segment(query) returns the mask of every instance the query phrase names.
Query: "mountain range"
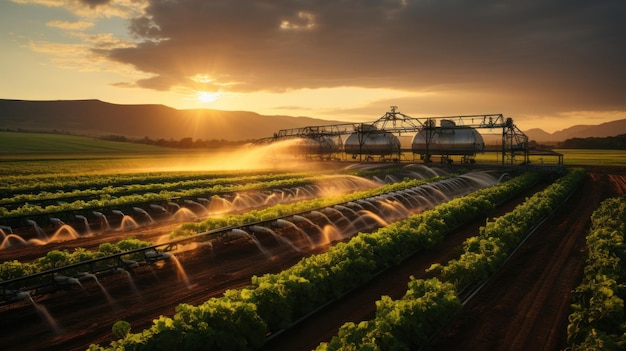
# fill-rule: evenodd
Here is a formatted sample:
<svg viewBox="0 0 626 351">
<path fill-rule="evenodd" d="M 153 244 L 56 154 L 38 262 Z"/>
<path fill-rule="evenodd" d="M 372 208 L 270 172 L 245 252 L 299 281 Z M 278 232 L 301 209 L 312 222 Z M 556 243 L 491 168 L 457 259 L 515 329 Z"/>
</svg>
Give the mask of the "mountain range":
<svg viewBox="0 0 626 351">
<path fill-rule="evenodd" d="M 162 105 L 124 105 L 108 103 L 98 100 L 73 100 L 39 101 L 0 99 L 0 129 L 48 132 L 61 132 L 79 135 L 98 136 L 116 135 L 131 138 L 170 139 L 177 140 L 188 138 L 208 140 L 219 139 L 238 141 L 270 137 L 281 129 L 299 128 L 307 126 L 327 125 L 345 122 L 319 119 L 308 117 L 298 117 L 275 115 L 264 115 L 247 111 L 229 111 L 206 109 L 179 110 Z M 626 118 L 597 125 L 577 125 L 551 134 L 537 128 L 523 131 L 530 139 L 540 143 L 561 141 L 571 138 L 600 137 L 613 136 L 626 133 Z"/>
<path fill-rule="evenodd" d="M 595 125 L 577 125 L 552 133 L 545 132 L 544 130 L 537 128 L 527 130 L 523 132 L 528 136 L 529 140 L 533 140 L 541 143 L 560 142 L 568 139 L 575 138 L 602 137 L 616 136 L 622 134 L 626 134 L 626 119 L 622 119 Z"/>
</svg>

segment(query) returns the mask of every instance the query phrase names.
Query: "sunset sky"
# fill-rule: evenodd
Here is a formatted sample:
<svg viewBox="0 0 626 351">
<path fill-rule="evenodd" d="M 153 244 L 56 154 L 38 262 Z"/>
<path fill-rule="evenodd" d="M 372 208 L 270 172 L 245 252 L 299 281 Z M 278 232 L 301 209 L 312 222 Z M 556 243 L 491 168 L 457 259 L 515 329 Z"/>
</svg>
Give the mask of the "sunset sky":
<svg viewBox="0 0 626 351">
<path fill-rule="evenodd" d="M 255 111 L 261 114 L 303 116 L 348 121 L 371 121 L 383 115 L 394 104 L 399 111 L 412 117 L 502 113 L 524 130 L 537 127 L 552 132 L 577 124 L 594 124 L 626 118 L 626 0 L 223 0 L 0 0 L 0 98 L 34 100 L 98 99 L 118 104 L 163 104 L 177 109 L 202 108 Z"/>
</svg>

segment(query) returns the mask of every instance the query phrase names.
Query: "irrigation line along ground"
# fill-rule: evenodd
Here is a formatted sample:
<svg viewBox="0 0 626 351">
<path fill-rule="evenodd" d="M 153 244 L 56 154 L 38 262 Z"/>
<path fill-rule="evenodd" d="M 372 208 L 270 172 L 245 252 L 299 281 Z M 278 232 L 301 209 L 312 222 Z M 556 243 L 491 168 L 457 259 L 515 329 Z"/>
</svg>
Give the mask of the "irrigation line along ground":
<svg viewBox="0 0 626 351">
<path fill-rule="evenodd" d="M 552 211 L 531 228 L 517 246 L 508 254 L 506 258 L 494 273 L 491 275 L 475 289 L 470 291 L 466 298 L 462 299 L 462 306 L 466 305 L 475 295 L 494 278 L 514 255 L 524 244 L 541 226 L 541 225 L 551 217 L 571 198 L 574 193 L 579 188 L 576 188 Z"/>
<path fill-rule="evenodd" d="M 578 189 L 577 187 L 553 210 L 536 224 L 530 228 L 524 237 L 516 247 L 508 254 L 506 258 L 498 268 L 497 270 L 481 283 L 476 286 L 473 290 L 469 286 L 460 290 L 459 295 L 465 295 L 465 297 L 460 298 L 462 307 L 468 303 L 488 284 L 492 281 L 495 277 L 510 260 L 514 255 L 536 231 L 566 203 Z M 450 320 L 446 323 L 434 334 L 429 339 L 429 343 L 433 341 L 440 336 L 443 331 L 448 328 L 451 322 L 461 313 L 462 309 L 459 309 Z M 423 346 L 417 350 L 424 350 Z"/>
</svg>

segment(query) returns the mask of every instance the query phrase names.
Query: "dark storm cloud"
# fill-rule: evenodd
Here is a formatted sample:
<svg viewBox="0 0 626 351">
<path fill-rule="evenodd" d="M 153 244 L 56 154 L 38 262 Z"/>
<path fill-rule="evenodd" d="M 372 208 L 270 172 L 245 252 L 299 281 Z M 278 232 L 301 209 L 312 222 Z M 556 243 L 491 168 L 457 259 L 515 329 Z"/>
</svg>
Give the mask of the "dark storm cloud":
<svg viewBox="0 0 626 351">
<path fill-rule="evenodd" d="M 612 108 L 624 107 L 623 91 L 626 87 L 626 47 L 623 42 L 626 35 L 626 2 L 605 0 L 546 1 L 542 0 L 437 0 L 367 0 L 256 0 L 155 0 L 150 2 L 144 17 L 134 19 L 130 26 L 131 33 L 144 41 L 135 47 L 113 50 L 107 54 L 115 60 L 131 64 L 141 71 L 155 74 L 154 78 L 137 82 L 141 86 L 156 89 L 167 89 L 176 85 L 189 85 L 191 75 L 206 74 L 214 78 L 215 88 L 227 83 L 226 89 L 234 91 L 277 90 L 345 86 L 418 90 L 463 89 L 505 92 L 509 94 L 536 94 L 537 99 L 559 105 L 561 101 L 575 101 L 573 108 L 589 108 L 596 105 Z"/>
</svg>

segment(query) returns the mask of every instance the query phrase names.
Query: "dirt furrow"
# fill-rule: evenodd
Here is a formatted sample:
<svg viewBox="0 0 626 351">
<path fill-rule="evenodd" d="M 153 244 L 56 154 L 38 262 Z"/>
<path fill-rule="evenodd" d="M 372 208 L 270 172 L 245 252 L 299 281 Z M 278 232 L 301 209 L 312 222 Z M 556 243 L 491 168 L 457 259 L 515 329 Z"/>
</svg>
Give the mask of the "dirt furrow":
<svg viewBox="0 0 626 351">
<path fill-rule="evenodd" d="M 550 220 L 543 224 L 482 291 L 468 303 L 446 330 L 432 345 L 432 350 L 559 350 L 566 347 L 566 331 L 570 309 L 570 294 L 580 280 L 584 263 L 584 245 L 591 214 L 604 198 L 615 195 L 617 189 L 609 183 L 606 174 L 591 174 L 580 189 L 565 203 Z"/>
</svg>

